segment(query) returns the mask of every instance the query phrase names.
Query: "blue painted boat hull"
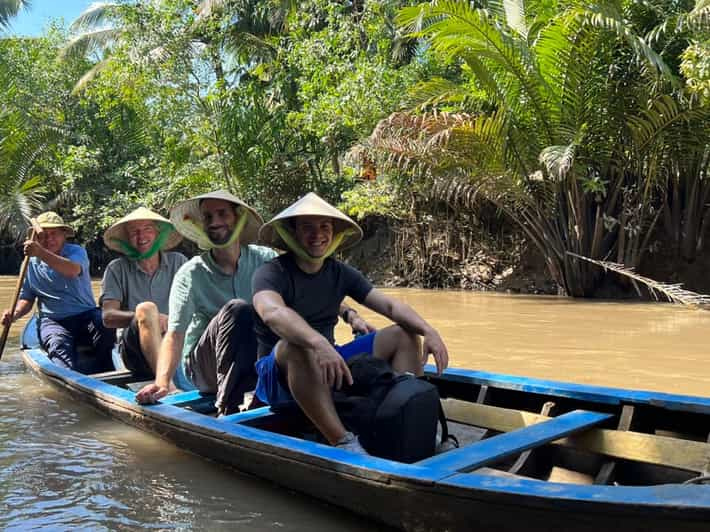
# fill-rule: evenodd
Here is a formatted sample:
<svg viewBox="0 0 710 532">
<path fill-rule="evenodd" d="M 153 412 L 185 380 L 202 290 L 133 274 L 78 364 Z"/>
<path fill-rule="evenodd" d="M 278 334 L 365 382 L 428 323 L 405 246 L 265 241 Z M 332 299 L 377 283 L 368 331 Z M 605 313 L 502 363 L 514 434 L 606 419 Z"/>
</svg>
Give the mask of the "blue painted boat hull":
<svg viewBox="0 0 710 532">
<path fill-rule="evenodd" d="M 468 447 L 414 464 L 406 464 L 355 454 L 267 429 L 281 416 L 263 408 L 217 419 L 184 407 L 210 401 L 195 391 L 168 397 L 163 403 L 152 406 L 137 405 L 130 389 L 53 365 L 40 348 L 25 348 L 22 356 L 28 368 L 49 382 L 116 419 L 154 433 L 182 447 L 246 473 L 257 476 L 400 529 L 417 530 L 710 530 L 710 486 L 673 483 L 636 486 L 588 485 L 553 482 L 519 476 L 488 474 L 484 470 L 468 471 L 496 460 L 496 446 L 517 454 L 529 449 L 506 432 L 504 440 L 485 439 Z M 666 410 L 710 420 L 710 399 L 569 384 L 458 369 L 448 371 L 440 378 L 431 377 L 445 395 L 488 386 L 508 402 L 510 397 L 544 397 L 597 408 L 592 415 L 570 413 L 554 418 L 549 425 L 535 427 L 535 444 L 549 442 L 578 428 L 607 423 L 623 405 Z M 529 445 L 532 433 L 523 431 Z"/>
</svg>

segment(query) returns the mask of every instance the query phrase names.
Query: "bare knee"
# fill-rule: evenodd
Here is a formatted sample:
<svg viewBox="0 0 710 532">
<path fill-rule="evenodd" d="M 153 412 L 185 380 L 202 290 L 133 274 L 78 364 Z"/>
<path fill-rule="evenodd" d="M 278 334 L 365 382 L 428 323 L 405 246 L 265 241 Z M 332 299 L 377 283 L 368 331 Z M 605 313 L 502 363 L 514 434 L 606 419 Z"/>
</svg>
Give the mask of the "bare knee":
<svg viewBox="0 0 710 532">
<path fill-rule="evenodd" d="M 389 362 L 396 371 L 403 372 L 411 372 L 418 375 L 422 372 L 421 355 L 421 342 L 418 336 L 405 330 L 397 324 L 378 331 L 375 338 L 373 348 L 373 355 Z"/>
<path fill-rule="evenodd" d="M 420 339 L 416 334 L 408 332 L 398 325 L 393 325 L 378 331 L 375 337 L 373 347 L 373 354 L 379 358 L 389 359 L 399 352 L 413 352 L 413 354 L 418 354 L 420 347 Z"/>
<path fill-rule="evenodd" d="M 286 375 L 297 372 L 301 374 L 305 371 L 312 369 L 313 364 L 311 358 L 305 350 L 301 347 L 281 339 L 275 347 L 275 357 L 280 370 Z"/>
<path fill-rule="evenodd" d="M 135 313 L 135 317 L 139 324 L 145 324 L 153 320 L 157 320 L 159 315 L 157 306 L 154 302 L 146 301 L 140 303 L 136 306 Z"/>
<path fill-rule="evenodd" d="M 279 367 L 286 368 L 291 363 L 304 363 L 306 358 L 306 353 L 301 347 L 281 339 L 276 345 L 274 349 L 275 351 L 275 357 Z"/>
</svg>

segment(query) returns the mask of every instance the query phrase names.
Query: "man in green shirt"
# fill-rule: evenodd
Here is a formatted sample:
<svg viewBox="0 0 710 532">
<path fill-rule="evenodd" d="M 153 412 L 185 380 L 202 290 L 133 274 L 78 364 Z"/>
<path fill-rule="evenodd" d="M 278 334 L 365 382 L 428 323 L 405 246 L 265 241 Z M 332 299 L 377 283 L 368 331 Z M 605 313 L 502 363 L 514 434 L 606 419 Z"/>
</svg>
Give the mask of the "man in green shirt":
<svg viewBox="0 0 710 532">
<path fill-rule="evenodd" d="M 253 389 L 256 379 L 254 368 L 256 357 L 256 342 L 253 330 L 253 315 L 251 278 L 256 269 L 276 256 L 274 250 L 249 244 L 256 242 L 262 219 L 250 206 L 226 191 L 216 191 L 192 198 L 176 205 L 171 211 L 171 221 L 180 233 L 206 251 L 185 263 L 175 275 L 170 294 L 168 327 L 159 353 L 155 382 L 141 389 L 136 396 L 138 403 L 151 404 L 167 394 L 172 379 L 177 387 L 184 390 L 199 389 L 202 393 L 216 393 L 216 406 L 220 414 L 228 414 L 236 410 L 242 400 L 244 392 Z"/>
</svg>

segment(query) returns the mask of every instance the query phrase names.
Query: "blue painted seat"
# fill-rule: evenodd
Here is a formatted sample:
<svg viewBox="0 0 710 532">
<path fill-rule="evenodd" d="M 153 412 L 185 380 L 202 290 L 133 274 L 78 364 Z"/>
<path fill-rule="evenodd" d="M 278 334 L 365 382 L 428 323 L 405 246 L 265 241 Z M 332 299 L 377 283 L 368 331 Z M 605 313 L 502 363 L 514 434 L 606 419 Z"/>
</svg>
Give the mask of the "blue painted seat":
<svg viewBox="0 0 710 532">
<path fill-rule="evenodd" d="M 576 410 L 548 420 L 520 429 L 498 435 L 455 450 L 450 451 L 418 462 L 417 465 L 438 468 L 449 471 L 470 471 L 491 464 L 509 456 L 514 455 L 564 437 L 602 423 L 614 415 L 580 410 Z"/>
<path fill-rule="evenodd" d="M 275 415 L 269 406 L 265 406 L 251 410 L 223 416 L 219 417 L 218 420 L 224 422 L 242 423 L 256 419 L 265 417 Z"/>
<path fill-rule="evenodd" d="M 209 395 L 203 394 L 198 390 L 190 391 L 168 395 L 161 399 L 159 403 L 173 405 L 178 405 L 195 401 L 210 397 Z"/>
</svg>

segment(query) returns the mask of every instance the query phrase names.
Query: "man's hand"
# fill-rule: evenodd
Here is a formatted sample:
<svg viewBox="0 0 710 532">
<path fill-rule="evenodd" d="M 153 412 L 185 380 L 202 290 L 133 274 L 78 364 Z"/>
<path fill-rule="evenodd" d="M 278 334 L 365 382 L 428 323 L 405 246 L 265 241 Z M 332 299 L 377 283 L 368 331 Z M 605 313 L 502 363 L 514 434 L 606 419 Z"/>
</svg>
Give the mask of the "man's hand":
<svg viewBox="0 0 710 532">
<path fill-rule="evenodd" d="M 153 383 L 143 387 L 136 395 L 136 402 L 140 404 L 156 404 L 158 400 L 167 395 L 169 390 L 166 388 Z"/>
<path fill-rule="evenodd" d="M 321 372 L 321 378 L 322 382 L 332 388 L 339 390 L 344 382 L 349 385 L 353 385 L 353 379 L 349 369 L 345 361 L 335 349 L 329 343 L 327 348 L 320 349 L 316 355 L 316 360 Z"/>
<path fill-rule="evenodd" d="M 168 324 L 168 315 L 162 314 L 163 313 L 159 314 L 159 326 L 161 335 L 164 335 L 167 330 Z"/>
<path fill-rule="evenodd" d="M 441 374 L 448 365 L 448 351 L 439 334 L 434 330 L 432 329 L 425 334 L 424 338 L 422 354 L 422 365 L 426 364 L 429 354 L 431 354 L 434 358 L 437 369 L 437 374 Z"/>
<path fill-rule="evenodd" d="M 11 309 L 6 309 L 3 313 L 1 319 L 0 317 L 0 322 L 3 326 L 7 326 L 11 324 L 14 320 L 14 313 Z"/>
<path fill-rule="evenodd" d="M 349 324 L 352 329 L 353 334 L 368 334 L 376 331 L 377 329 L 365 321 L 360 315 L 355 313 L 351 313 Z"/>
<path fill-rule="evenodd" d="M 26 240 L 23 245 L 24 255 L 30 257 L 35 256 L 41 258 L 42 254 L 46 251 L 44 247 L 36 240 Z"/>
</svg>

